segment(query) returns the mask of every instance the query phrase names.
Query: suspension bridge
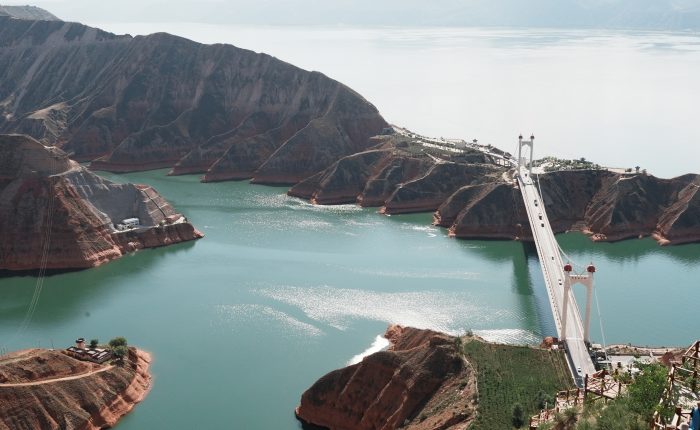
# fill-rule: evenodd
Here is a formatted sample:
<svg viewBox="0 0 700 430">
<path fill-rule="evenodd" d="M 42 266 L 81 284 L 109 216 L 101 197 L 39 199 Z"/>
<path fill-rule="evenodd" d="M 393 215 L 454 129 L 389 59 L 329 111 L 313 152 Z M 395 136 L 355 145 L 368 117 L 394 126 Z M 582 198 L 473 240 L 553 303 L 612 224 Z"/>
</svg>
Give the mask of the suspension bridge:
<svg viewBox="0 0 700 430">
<path fill-rule="evenodd" d="M 579 273 L 574 273 L 574 267 L 569 261 L 565 264 L 562 257 L 566 255 L 559 246 L 549 222 L 539 187 L 539 180 L 535 180 L 532 175 L 532 157 L 534 142 L 534 135 L 528 141 L 519 136 L 518 159 L 510 161 L 516 168 L 515 176 L 522 195 L 544 278 L 546 288 L 559 339 L 564 342 L 571 372 L 578 386 L 583 386 L 585 375 L 593 375 L 596 371 L 588 349 L 590 342 L 590 323 L 595 267 L 591 264 Z M 572 289 L 574 284 L 581 284 L 587 288 L 587 300 L 585 312 L 585 320 L 582 320 Z M 529 151 L 529 162 L 522 154 Z"/>
</svg>

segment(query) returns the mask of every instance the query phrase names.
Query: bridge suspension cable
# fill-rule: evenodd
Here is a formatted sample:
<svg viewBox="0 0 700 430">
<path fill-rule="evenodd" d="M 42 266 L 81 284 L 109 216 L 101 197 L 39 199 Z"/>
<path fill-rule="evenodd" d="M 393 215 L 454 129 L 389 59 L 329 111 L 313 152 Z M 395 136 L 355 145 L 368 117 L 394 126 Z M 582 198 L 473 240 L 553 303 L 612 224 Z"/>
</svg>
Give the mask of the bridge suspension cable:
<svg viewBox="0 0 700 430">
<path fill-rule="evenodd" d="M 607 344 L 605 335 L 604 331 L 603 318 L 602 314 L 600 310 L 599 302 L 597 294 L 597 290 L 594 289 L 594 296 L 596 304 L 596 309 L 598 314 L 599 320 L 600 329 L 602 341 L 603 350 L 605 354 L 607 361 Z"/>
</svg>

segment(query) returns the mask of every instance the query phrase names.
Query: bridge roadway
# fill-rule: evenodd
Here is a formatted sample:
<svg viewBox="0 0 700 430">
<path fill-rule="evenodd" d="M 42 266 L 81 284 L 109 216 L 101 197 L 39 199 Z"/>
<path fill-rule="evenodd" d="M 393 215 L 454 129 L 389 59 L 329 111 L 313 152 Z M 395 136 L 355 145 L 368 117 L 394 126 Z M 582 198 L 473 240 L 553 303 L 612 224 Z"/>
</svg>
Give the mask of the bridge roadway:
<svg viewBox="0 0 700 430">
<path fill-rule="evenodd" d="M 558 245 L 547 216 L 538 188 L 538 184 L 529 176 L 527 168 L 521 167 L 517 176 L 537 250 L 553 315 L 558 333 L 560 339 L 566 339 L 567 353 L 571 370 L 577 385 L 581 386 L 583 377 L 595 373 L 595 369 L 584 340 L 584 331 L 581 316 L 572 291 L 569 291 L 566 329 L 567 333 L 562 333 L 562 309 L 564 297 L 564 265 Z"/>
</svg>

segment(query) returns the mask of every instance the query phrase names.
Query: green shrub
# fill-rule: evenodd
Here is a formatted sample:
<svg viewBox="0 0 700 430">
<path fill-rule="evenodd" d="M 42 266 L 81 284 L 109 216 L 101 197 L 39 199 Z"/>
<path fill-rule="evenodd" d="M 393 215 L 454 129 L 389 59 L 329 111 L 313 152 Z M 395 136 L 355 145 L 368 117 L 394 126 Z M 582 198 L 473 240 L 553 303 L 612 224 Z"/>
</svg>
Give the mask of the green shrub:
<svg viewBox="0 0 700 430">
<path fill-rule="evenodd" d="M 661 397 L 666 384 L 667 370 L 663 365 L 656 363 L 647 365 L 636 365 L 641 369 L 639 373 L 632 384 L 629 388 L 629 409 L 633 412 L 643 417 L 646 421 L 651 422 L 654 411 Z"/>
<path fill-rule="evenodd" d="M 109 342 L 109 346 L 114 349 L 115 348 L 121 346 L 127 346 L 127 340 L 123 337 L 118 337 L 111 339 Z"/>
<path fill-rule="evenodd" d="M 536 398 L 536 402 L 539 409 L 552 408 L 554 405 L 554 396 L 551 395 L 541 390 L 537 394 Z"/>
<path fill-rule="evenodd" d="M 511 422 L 514 428 L 521 428 L 525 423 L 525 418 L 523 408 L 519 403 L 515 403 L 517 404 L 513 405 Z"/>
<path fill-rule="evenodd" d="M 118 345 L 112 349 L 112 353 L 114 357 L 118 359 L 121 363 L 128 354 L 128 347 L 124 345 Z"/>
</svg>

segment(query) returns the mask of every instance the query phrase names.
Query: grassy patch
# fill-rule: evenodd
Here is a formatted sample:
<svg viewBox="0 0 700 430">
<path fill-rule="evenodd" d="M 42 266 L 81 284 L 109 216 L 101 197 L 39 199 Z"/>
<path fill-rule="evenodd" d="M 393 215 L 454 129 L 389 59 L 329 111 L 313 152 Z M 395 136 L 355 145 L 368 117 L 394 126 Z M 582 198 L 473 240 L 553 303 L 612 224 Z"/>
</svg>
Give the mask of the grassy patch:
<svg viewBox="0 0 700 430">
<path fill-rule="evenodd" d="M 567 368 L 563 351 L 550 351 L 527 347 L 500 345 L 484 343 L 477 340 L 467 340 L 463 347 L 466 357 L 476 370 L 479 395 L 478 417 L 471 429 L 478 430 L 500 430 L 512 428 L 511 418 L 514 404 L 519 403 L 523 408 L 527 420 L 538 411 L 537 402 L 537 394 L 541 391 L 553 394 L 560 390 L 572 388 L 573 384 Z"/>
</svg>

